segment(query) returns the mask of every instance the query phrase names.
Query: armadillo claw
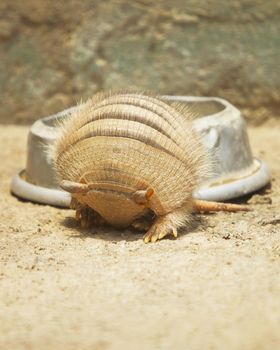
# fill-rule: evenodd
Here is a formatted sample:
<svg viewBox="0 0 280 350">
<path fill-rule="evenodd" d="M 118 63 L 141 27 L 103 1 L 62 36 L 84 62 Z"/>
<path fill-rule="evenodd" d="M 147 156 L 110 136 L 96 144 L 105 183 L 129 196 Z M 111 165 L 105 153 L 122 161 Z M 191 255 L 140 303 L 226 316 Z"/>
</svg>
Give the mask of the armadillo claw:
<svg viewBox="0 0 280 350">
<path fill-rule="evenodd" d="M 157 241 L 157 240 L 161 240 L 163 238 L 168 235 L 173 235 L 176 239 L 178 234 L 177 231 L 178 230 L 174 227 L 171 227 L 168 225 L 161 223 L 163 224 L 157 224 L 155 223 L 147 232 L 143 237 L 144 243 L 148 243 L 151 242 L 153 243 Z"/>
</svg>

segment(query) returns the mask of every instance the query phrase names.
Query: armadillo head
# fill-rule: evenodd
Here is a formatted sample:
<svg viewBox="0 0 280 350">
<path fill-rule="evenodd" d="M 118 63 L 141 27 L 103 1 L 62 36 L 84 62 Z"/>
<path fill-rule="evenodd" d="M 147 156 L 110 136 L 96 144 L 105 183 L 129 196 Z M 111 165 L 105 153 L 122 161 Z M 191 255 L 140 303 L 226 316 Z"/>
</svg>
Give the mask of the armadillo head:
<svg viewBox="0 0 280 350">
<path fill-rule="evenodd" d="M 145 197 L 146 191 L 139 191 L 132 193 L 127 193 L 115 191 L 111 191 L 99 189 L 100 190 L 93 190 L 87 193 L 86 199 L 87 205 L 99 213 L 106 222 L 111 225 L 117 227 L 127 227 L 136 219 L 140 217 L 145 214 L 148 200 Z"/>
<path fill-rule="evenodd" d="M 149 201 L 154 192 L 153 189 L 149 188 L 145 190 L 140 190 L 134 191 L 130 188 L 126 188 L 122 186 L 118 188 L 112 188 L 112 186 L 105 183 L 97 186 L 93 184 L 84 184 L 67 181 L 62 181 L 61 187 L 72 194 L 79 202 L 88 206 L 100 214 L 105 221 L 112 226 L 121 227 L 127 227 L 136 219 L 140 217 L 146 213 L 146 210 L 149 205 Z"/>
</svg>

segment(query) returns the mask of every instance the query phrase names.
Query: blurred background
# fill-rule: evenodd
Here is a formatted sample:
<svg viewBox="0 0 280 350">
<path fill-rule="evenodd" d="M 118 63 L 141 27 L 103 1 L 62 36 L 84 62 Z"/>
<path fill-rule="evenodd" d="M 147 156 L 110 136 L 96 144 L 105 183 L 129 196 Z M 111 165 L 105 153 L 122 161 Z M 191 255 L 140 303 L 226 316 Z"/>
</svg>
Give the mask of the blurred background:
<svg viewBox="0 0 280 350">
<path fill-rule="evenodd" d="M 30 124 L 34 120 L 62 110 L 86 99 L 99 90 L 137 88 L 167 94 L 217 96 L 225 98 L 242 110 L 250 124 L 258 125 L 280 115 L 280 0 L 237 0 L 233 1 L 213 0 L 190 0 L 154 1 L 146 0 L 124 1 L 70 0 L 66 1 L 50 0 L 0 0 L 0 123 Z"/>
</svg>

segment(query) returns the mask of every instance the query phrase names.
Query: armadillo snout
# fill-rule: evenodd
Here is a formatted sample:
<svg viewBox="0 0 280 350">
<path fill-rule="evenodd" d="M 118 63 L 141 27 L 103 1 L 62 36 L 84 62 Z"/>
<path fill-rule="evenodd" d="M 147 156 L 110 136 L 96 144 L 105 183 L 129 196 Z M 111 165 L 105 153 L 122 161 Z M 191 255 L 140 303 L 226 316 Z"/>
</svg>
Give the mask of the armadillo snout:
<svg viewBox="0 0 280 350">
<path fill-rule="evenodd" d="M 120 228 L 127 227 L 137 218 L 141 217 L 149 203 L 150 198 L 152 197 L 154 193 L 153 189 L 149 187 L 145 190 L 132 191 L 127 188 L 118 186 L 114 189 L 112 188 L 112 184 L 104 182 L 102 183 L 92 183 L 88 184 L 69 181 L 64 179 L 59 186 L 65 190 L 72 194 L 78 202 L 79 202 L 83 205 L 87 205 L 95 211 L 98 212 L 107 223 Z"/>
</svg>

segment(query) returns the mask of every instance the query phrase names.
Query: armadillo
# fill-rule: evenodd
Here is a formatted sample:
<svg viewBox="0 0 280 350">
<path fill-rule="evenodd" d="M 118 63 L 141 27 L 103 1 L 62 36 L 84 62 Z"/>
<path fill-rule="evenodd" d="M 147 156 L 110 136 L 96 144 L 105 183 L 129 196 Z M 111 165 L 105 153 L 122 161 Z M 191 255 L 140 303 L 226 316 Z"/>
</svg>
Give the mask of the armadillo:
<svg viewBox="0 0 280 350">
<path fill-rule="evenodd" d="M 193 198 L 193 192 L 208 173 L 210 168 L 209 157 L 201 139 L 192 126 L 192 114 L 190 110 L 178 103 L 169 103 L 160 97 L 148 94 L 129 92 L 110 92 L 108 93 L 98 93 L 85 103 L 80 105 L 61 126 L 61 133 L 51 150 L 55 170 L 58 175 L 62 189 L 71 193 L 71 208 L 76 210 L 76 217 L 80 222 L 82 227 L 107 224 L 120 228 L 131 227 L 145 231 L 144 242 L 155 242 L 168 235 L 177 236 L 178 229 L 188 223 L 193 211 L 227 210 L 231 211 L 244 210 L 248 207 L 200 201 Z"/>
</svg>

